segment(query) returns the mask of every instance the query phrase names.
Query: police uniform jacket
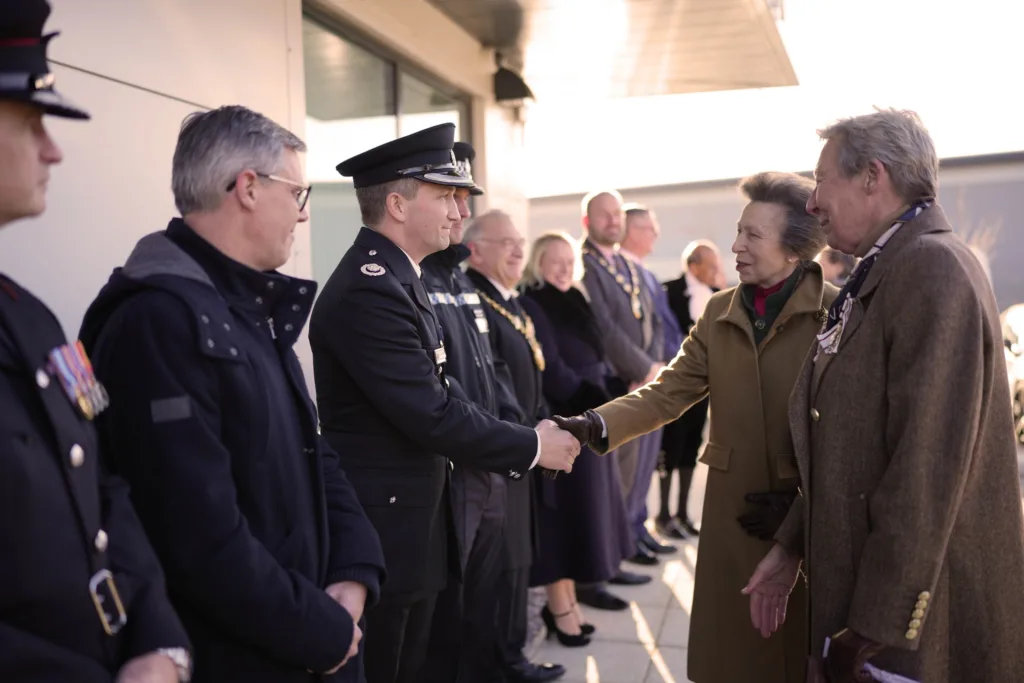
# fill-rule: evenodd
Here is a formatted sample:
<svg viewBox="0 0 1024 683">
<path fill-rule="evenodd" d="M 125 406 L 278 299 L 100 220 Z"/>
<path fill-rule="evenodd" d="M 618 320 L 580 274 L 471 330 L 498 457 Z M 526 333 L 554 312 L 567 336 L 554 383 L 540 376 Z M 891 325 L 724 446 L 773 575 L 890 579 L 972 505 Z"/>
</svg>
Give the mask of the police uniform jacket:
<svg viewBox="0 0 1024 683">
<path fill-rule="evenodd" d="M 161 648 L 189 647 L 187 636 L 167 597 L 161 569 L 131 505 L 126 484 L 102 470 L 96 431 L 65 392 L 47 354 L 67 343 L 59 323 L 45 305 L 15 283 L 0 277 L 0 540 L 4 550 L 0 570 L 0 680 L 40 683 L 110 683 L 125 661 Z M 128 620 L 115 636 L 108 636 L 89 585 L 95 577 L 106 618 L 114 630 L 118 620 L 109 582 L 98 582 L 109 569 Z"/>
<path fill-rule="evenodd" d="M 422 279 L 441 329 L 446 351 L 445 377 L 449 380 L 449 389 L 458 398 L 473 403 L 487 412 L 504 420 L 523 423 L 523 416 L 512 389 L 507 364 L 492 354 L 489 322 L 485 308 L 473 283 L 458 265 L 469 256 L 469 249 L 463 245 L 452 245 L 447 249 L 429 256 L 422 261 Z"/>
<path fill-rule="evenodd" d="M 304 681 L 337 665 L 346 655 L 354 628 L 350 615 L 323 591 L 328 584 L 348 580 L 365 584 L 372 605 L 384 573 L 380 544 L 333 452 L 319 440 L 316 417 L 293 346 L 311 306 L 316 284 L 271 272 L 258 272 L 229 259 L 192 231 L 181 219 L 174 219 L 166 231 L 142 239 L 123 268 L 116 270 L 85 316 L 82 337 L 94 353 L 97 372 L 116 399 L 99 424 L 110 461 L 132 484 L 134 501 L 166 569 L 170 592 L 196 646 L 196 681 Z"/>
<path fill-rule="evenodd" d="M 328 281 L 311 315 L 310 335 L 321 420 L 325 437 L 339 453 L 362 503 L 381 536 L 389 573 L 389 599 L 414 599 L 445 587 L 449 559 L 458 558 L 457 543 L 449 543 L 451 511 L 446 492 L 449 473 L 449 460 L 519 479 L 529 470 L 537 454 L 537 436 L 532 429 L 502 421 L 449 393 L 442 336 L 427 291 L 408 256 L 388 238 L 364 227 Z"/>
<path fill-rule="evenodd" d="M 542 375 L 532 348 L 523 332 L 516 329 L 513 319 L 518 319 L 521 325 L 525 325 L 528 315 L 516 298 L 506 300 L 488 278 L 477 271 L 469 268 L 467 275 L 476 287 L 483 302 L 489 326 L 489 334 L 493 355 L 505 362 L 527 426 L 534 426 L 550 415 L 542 394 Z M 535 519 L 531 512 L 535 494 L 533 477 L 529 481 L 509 483 L 507 496 L 506 539 L 506 565 L 508 569 L 526 568 L 532 564 L 537 536 L 534 529 Z"/>
</svg>

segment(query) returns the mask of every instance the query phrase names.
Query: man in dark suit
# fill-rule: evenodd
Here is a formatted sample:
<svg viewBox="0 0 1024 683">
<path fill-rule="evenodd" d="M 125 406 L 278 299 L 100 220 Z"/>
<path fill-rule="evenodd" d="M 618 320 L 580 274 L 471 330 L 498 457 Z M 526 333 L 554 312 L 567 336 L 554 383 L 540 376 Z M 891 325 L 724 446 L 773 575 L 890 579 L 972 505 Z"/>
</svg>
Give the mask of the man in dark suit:
<svg viewBox="0 0 1024 683">
<path fill-rule="evenodd" d="M 472 187 L 472 181 L 457 173 L 453 152 L 454 124 L 442 124 L 385 144 L 339 164 L 339 173 L 352 177 L 365 226 L 339 264 L 314 307 L 310 335 L 323 433 L 340 455 L 362 503 L 381 538 L 389 574 L 380 605 L 369 613 L 367 643 L 367 676 L 369 683 L 421 681 L 436 598 L 452 574 L 458 577 L 460 561 L 449 494 L 450 463 L 470 465 L 519 480 L 536 465 L 569 472 L 580 444 L 546 420 L 535 429 L 503 422 L 461 399 L 448 386 L 444 338 L 421 278 L 420 262 L 428 255 L 449 247 L 451 224 L 460 218 L 453 194 L 457 187 Z"/>
<path fill-rule="evenodd" d="M 660 510 L 656 520 L 656 526 L 660 534 L 679 539 L 699 535 L 699 531 L 687 515 L 688 496 L 697 459 L 703 440 L 703 432 L 710 400 L 705 398 L 675 421 L 663 427 L 662 458 L 660 476 Z M 719 253 L 715 244 L 707 240 L 697 240 L 688 245 L 682 255 L 684 269 L 681 276 L 664 284 L 670 307 L 683 333 L 687 334 L 702 314 L 711 295 L 718 290 L 722 275 Z M 673 471 L 678 471 L 679 486 L 676 513 L 673 517 L 669 510 L 669 500 Z"/>
<path fill-rule="evenodd" d="M 533 322 L 517 300 L 516 287 L 522 277 L 526 242 L 507 215 L 499 211 L 491 211 L 477 218 L 465 232 L 464 242 L 470 251 L 468 275 L 484 304 L 489 328 L 489 339 L 494 356 L 506 365 L 524 422 L 528 426 L 536 425 L 549 415 L 542 391 L 543 352 L 534 334 Z M 523 656 L 527 635 L 527 610 L 530 567 L 534 558 L 533 505 L 532 477 L 520 481 L 508 483 L 504 544 L 504 572 L 497 596 L 499 629 L 502 637 L 497 649 L 504 679 L 510 683 L 529 683 L 555 680 L 565 674 L 565 667 L 553 664 L 534 665 Z"/>
<path fill-rule="evenodd" d="M 316 414 L 293 346 L 312 307 L 316 284 L 276 272 L 289 258 L 295 225 L 308 219 L 308 190 L 299 155 L 303 141 L 265 117 L 238 105 L 189 115 L 181 128 L 173 160 L 172 189 L 181 218 L 172 219 L 166 230 L 142 238 L 123 268 L 117 269 L 86 314 L 81 337 L 95 355 L 96 370 L 117 399 L 99 422 L 111 464 L 129 480 L 138 511 L 166 568 L 170 592 L 196 647 L 196 681 L 260 681 L 264 683 L 307 683 L 340 669 L 335 681 L 362 681 L 360 649 L 362 613 L 377 600 L 384 571 L 381 545 L 334 454 L 318 435 Z"/>
<path fill-rule="evenodd" d="M 664 336 L 661 320 L 655 309 L 652 293 L 635 261 L 621 254 L 618 248 L 625 235 L 625 216 L 621 197 L 616 191 L 593 192 L 582 201 L 582 223 L 587 235 L 583 247 L 584 274 L 583 282 L 590 297 L 591 306 L 605 334 L 605 348 L 609 361 L 620 380 L 631 390 L 652 381 L 664 364 Z M 658 563 L 657 554 L 675 553 L 676 547 L 656 540 L 645 528 L 645 503 L 660 444 L 660 433 L 653 433 L 624 445 L 617 453 L 630 527 L 636 538 L 636 552 L 631 561 L 649 566 Z M 624 609 L 629 605 L 620 600 L 617 604 L 607 598 L 608 594 L 584 588 L 577 593 L 580 601 L 598 608 Z"/>
<path fill-rule="evenodd" d="M 28 291 L 0 275 L 0 510 L 0 547 L 5 548 L 0 570 L 0 680 L 42 683 L 174 683 L 188 680 L 191 668 L 188 638 L 166 594 L 162 571 L 130 502 L 126 484 L 103 469 L 92 419 L 105 410 L 108 400 L 80 345 L 68 343 L 54 314 Z M 43 115 L 88 120 L 88 114 L 67 101 L 56 90 L 48 66 L 42 29 L 51 9 L 41 0 L 0 0 L 0 189 L 0 226 L 44 212 L 49 167 L 61 162 L 63 154 L 44 127 Z"/>
</svg>

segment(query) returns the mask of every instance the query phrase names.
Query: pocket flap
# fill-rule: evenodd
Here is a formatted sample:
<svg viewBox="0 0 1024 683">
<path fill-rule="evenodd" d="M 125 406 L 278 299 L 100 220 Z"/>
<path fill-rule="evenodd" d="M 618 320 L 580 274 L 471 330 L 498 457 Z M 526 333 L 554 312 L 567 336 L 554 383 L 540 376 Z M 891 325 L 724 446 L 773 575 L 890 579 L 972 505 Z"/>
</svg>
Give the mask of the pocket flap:
<svg viewBox="0 0 1024 683">
<path fill-rule="evenodd" d="M 732 448 L 710 443 L 708 443 L 698 460 L 710 467 L 724 471 L 728 470 L 731 457 Z"/>
<path fill-rule="evenodd" d="M 776 464 L 776 471 L 777 475 L 780 479 L 795 478 L 799 478 L 799 471 L 796 460 L 795 455 L 791 453 L 781 454 L 775 456 Z"/>
</svg>

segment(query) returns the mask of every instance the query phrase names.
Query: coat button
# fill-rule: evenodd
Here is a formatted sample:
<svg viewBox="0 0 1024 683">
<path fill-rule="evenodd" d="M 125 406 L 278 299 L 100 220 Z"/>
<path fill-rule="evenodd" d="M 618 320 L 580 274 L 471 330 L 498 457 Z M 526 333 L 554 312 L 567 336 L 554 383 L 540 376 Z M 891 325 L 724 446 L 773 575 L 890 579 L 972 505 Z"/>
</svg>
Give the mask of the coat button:
<svg viewBox="0 0 1024 683">
<path fill-rule="evenodd" d="M 215 347 L 215 343 L 213 339 L 208 339 L 207 342 L 207 346 L 211 349 Z"/>
<path fill-rule="evenodd" d="M 223 327 L 225 331 L 230 332 L 231 328 L 229 324 L 224 322 Z"/>
<path fill-rule="evenodd" d="M 810 416 L 812 420 L 816 422 L 820 420 L 820 415 L 819 411 L 815 408 L 811 408 L 810 412 Z"/>
<path fill-rule="evenodd" d="M 919 619 L 923 618 L 925 613 L 923 609 L 915 609 L 912 613 L 912 615 L 911 615 L 913 619 Z"/>
<path fill-rule="evenodd" d="M 759 330 L 763 330 L 766 326 L 766 324 L 764 320 L 760 320 L 755 321 L 754 326 Z"/>
<path fill-rule="evenodd" d="M 202 321 L 204 324 L 208 324 L 210 319 L 207 315 L 204 314 L 200 316 Z"/>
<path fill-rule="evenodd" d="M 41 368 L 37 370 L 35 377 L 36 382 L 39 388 L 45 389 L 49 386 L 50 382 L 50 378 L 48 374 L 44 369 Z"/>
<path fill-rule="evenodd" d="M 301 309 L 301 307 L 297 304 L 293 304 L 292 309 L 293 312 L 299 312 Z"/>
<path fill-rule="evenodd" d="M 926 591 L 923 591 L 919 594 L 918 599 L 922 601 L 927 601 L 929 600 L 931 596 L 930 592 Z"/>
<path fill-rule="evenodd" d="M 236 347 L 232 347 L 228 350 L 233 357 L 238 355 L 238 351 Z"/>
<path fill-rule="evenodd" d="M 914 619 L 910 621 L 909 626 L 910 629 L 919 629 L 921 626 L 921 621 L 918 619 Z"/>
<path fill-rule="evenodd" d="M 294 328 L 295 327 L 291 324 L 289 323 L 284 326 L 284 330 L 287 332 L 291 332 Z"/>
<path fill-rule="evenodd" d="M 74 444 L 69 451 L 69 460 L 72 467 L 77 468 L 83 465 L 85 457 L 84 449 L 79 444 Z"/>
<path fill-rule="evenodd" d="M 918 610 L 924 610 L 927 608 L 928 602 L 925 600 L 919 600 L 915 605 L 915 609 Z"/>
<path fill-rule="evenodd" d="M 103 552 L 107 549 L 108 543 L 108 535 L 104 530 L 100 529 L 97 533 L 95 540 L 95 547 L 99 552 Z"/>
<path fill-rule="evenodd" d="M 908 629 L 904 637 L 908 640 L 912 640 L 916 639 L 918 635 L 918 631 L 915 629 Z"/>
<path fill-rule="evenodd" d="M 303 286 L 298 289 L 300 295 L 305 295 L 308 291 L 307 287 Z"/>
<path fill-rule="evenodd" d="M 395 496 L 391 496 L 389 500 L 389 504 L 393 504 L 396 502 L 396 498 Z"/>
</svg>

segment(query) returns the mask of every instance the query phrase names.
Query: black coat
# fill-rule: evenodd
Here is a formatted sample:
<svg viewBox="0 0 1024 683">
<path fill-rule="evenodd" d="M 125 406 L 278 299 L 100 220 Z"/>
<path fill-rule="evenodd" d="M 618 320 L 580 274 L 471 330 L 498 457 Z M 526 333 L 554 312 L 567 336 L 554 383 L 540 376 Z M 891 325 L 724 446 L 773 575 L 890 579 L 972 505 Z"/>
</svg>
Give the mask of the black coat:
<svg viewBox="0 0 1024 683">
<path fill-rule="evenodd" d="M 493 355 L 507 366 L 511 383 L 526 425 L 532 427 L 548 416 L 547 407 L 543 397 L 542 376 L 526 338 L 503 313 L 518 318 L 524 326 L 528 317 L 517 299 L 506 301 L 491 282 L 483 275 L 470 268 L 466 273 L 483 299 L 489 327 L 489 334 Z M 535 528 L 536 518 L 532 512 L 536 495 L 534 476 L 522 482 L 509 482 L 507 494 L 505 540 L 507 570 L 530 567 L 536 552 L 537 532 Z"/>
<path fill-rule="evenodd" d="M 5 548 L 0 566 L 0 680 L 39 683 L 110 683 L 126 660 L 165 647 L 189 647 L 187 636 L 167 597 L 162 572 L 132 507 L 124 481 L 103 472 L 96 431 L 63 390 L 55 368 L 47 358 L 51 351 L 67 344 L 60 325 L 46 306 L 21 287 L 0 276 L 0 547 Z M 106 568 L 111 571 L 128 619 L 116 636 L 107 636 L 90 592 L 90 579 Z M 102 529 L 108 540 L 105 552 L 96 540 Z M 100 589 L 107 606 L 114 604 L 111 595 Z"/>
<path fill-rule="evenodd" d="M 389 572 L 384 598 L 405 603 L 441 589 L 446 583 L 449 565 L 459 557 L 448 494 L 449 460 L 521 479 L 536 457 L 537 436 L 533 430 L 497 420 L 471 404 L 449 395 L 445 373 L 446 349 L 426 290 L 407 255 L 386 237 L 364 227 L 328 281 L 315 306 L 309 328 L 322 430 L 341 458 L 362 503 L 380 535 Z"/>
<path fill-rule="evenodd" d="M 250 680 L 286 683 L 313 680 L 307 670 L 326 671 L 344 659 L 353 633 L 352 617 L 323 591 L 330 584 L 347 579 L 367 585 L 370 605 L 376 599 L 384 570 L 380 543 L 332 451 L 319 441 L 315 411 L 293 348 L 315 295 L 315 284 L 275 273 L 260 273 L 230 260 L 176 219 L 166 231 L 142 239 L 123 269 L 117 269 L 86 314 L 81 337 L 94 352 L 96 371 L 116 398 L 98 424 L 113 467 L 130 481 L 136 506 L 167 571 L 170 592 L 196 647 L 196 681 Z M 359 680 L 359 660 L 343 668 L 338 680 Z"/>
</svg>

